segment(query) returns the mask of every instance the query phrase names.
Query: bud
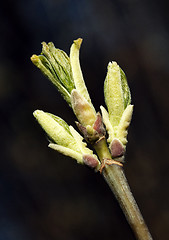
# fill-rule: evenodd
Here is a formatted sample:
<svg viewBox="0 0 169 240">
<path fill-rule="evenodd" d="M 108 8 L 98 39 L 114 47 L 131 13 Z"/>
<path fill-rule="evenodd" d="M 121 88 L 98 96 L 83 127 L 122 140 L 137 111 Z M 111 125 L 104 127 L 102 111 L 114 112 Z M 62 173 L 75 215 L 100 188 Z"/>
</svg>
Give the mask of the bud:
<svg viewBox="0 0 169 240">
<path fill-rule="evenodd" d="M 120 157 L 124 155 L 125 151 L 123 144 L 118 140 L 120 139 L 116 139 L 117 138 L 113 139 L 113 140 L 110 145 L 111 154 L 113 158 Z"/>
<path fill-rule="evenodd" d="M 73 90 L 71 94 L 71 102 L 73 110 L 77 118 L 82 125 L 86 127 L 87 125 L 92 126 L 96 120 L 96 113 L 93 107 L 87 101 L 82 95 L 81 96 L 77 90 Z"/>
<path fill-rule="evenodd" d="M 113 126 L 117 126 L 119 123 L 122 115 L 125 109 L 130 103 L 131 100 L 129 87 L 128 86 L 126 77 L 124 73 L 117 64 L 116 62 L 110 62 L 108 65 L 108 70 L 104 85 L 104 89 L 105 101 L 108 109 L 110 121 L 112 125 Z"/>
<path fill-rule="evenodd" d="M 94 169 L 99 170 L 99 167 L 100 165 L 97 158 L 93 156 L 88 154 L 84 154 L 83 156 L 83 160 L 84 164 L 90 167 L 91 168 L 96 168 Z"/>
<path fill-rule="evenodd" d="M 78 163 L 85 164 L 97 170 L 99 169 L 100 162 L 95 154 L 93 154 L 93 151 L 88 148 L 86 143 L 84 141 L 83 143 L 83 138 L 73 127 L 68 125 L 64 120 L 55 115 L 38 110 L 34 111 L 34 115 L 37 120 L 42 127 L 54 143 L 49 143 L 49 147 L 63 154 L 72 158 L 76 159 Z"/>
<path fill-rule="evenodd" d="M 90 142 L 90 144 L 93 144 L 100 138 L 104 135 L 106 134 L 105 127 L 104 129 L 102 118 L 100 114 L 101 113 L 96 113 L 93 107 L 88 103 L 84 97 L 79 94 L 77 90 L 73 90 L 71 94 L 71 101 L 73 110 L 79 122 L 76 122 L 77 125 L 84 137 L 87 142 Z"/>
<path fill-rule="evenodd" d="M 108 63 L 108 72 L 105 80 L 104 87 L 105 101 L 108 109 L 108 113 L 102 105 L 101 110 L 104 124 L 105 124 L 109 136 L 108 141 L 111 154 L 113 158 L 117 158 L 121 157 L 125 154 L 125 150 L 127 142 L 127 138 L 128 128 L 131 120 L 133 109 L 133 105 L 130 105 L 131 99 L 130 91 L 128 86 L 126 77 L 122 69 L 118 66 L 116 62 Z"/>
</svg>

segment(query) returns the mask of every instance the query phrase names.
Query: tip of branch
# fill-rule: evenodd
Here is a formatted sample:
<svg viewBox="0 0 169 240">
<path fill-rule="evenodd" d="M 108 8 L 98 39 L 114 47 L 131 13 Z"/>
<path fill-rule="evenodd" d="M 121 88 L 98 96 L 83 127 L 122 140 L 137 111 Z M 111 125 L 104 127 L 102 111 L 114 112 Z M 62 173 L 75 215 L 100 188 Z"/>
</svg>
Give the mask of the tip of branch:
<svg viewBox="0 0 169 240">
<path fill-rule="evenodd" d="M 74 42 L 76 45 L 79 50 L 82 43 L 83 39 L 81 38 L 76 39 L 78 40 L 74 40 Z"/>
</svg>

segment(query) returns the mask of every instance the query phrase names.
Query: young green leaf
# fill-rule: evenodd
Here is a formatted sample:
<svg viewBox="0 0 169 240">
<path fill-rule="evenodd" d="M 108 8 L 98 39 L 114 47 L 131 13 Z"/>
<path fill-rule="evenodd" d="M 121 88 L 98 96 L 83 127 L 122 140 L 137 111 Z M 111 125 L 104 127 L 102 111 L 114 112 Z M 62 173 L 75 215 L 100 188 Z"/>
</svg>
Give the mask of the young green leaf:
<svg viewBox="0 0 169 240">
<path fill-rule="evenodd" d="M 43 74 L 47 76 L 52 83 L 56 86 L 58 90 L 62 95 L 69 105 L 71 106 L 70 97 L 71 91 L 75 88 L 74 83 L 72 72 L 72 70 L 69 58 L 65 52 L 59 49 L 56 49 L 53 43 L 51 42 L 47 44 L 44 41 L 42 44 L 42 51 L 41 55 L 38 56 L 34 54 L 31 58 L 31 61 L 41 70 Z"/>
<path fill-rule="evenodd" d="M 75 85 L 76 89 L 79 93 L 81 95 L 92 105 L 90 97 L 84 81 L 83 76 L 80 65 L 79 56 L 80 48 L 82 43 L 82 39 L 80 38 L 76 39 L 78 40 L 74 40 L 74 42 L 71 47 L 70 52 L 70 59 L 73 75 Z"/>
</svg>

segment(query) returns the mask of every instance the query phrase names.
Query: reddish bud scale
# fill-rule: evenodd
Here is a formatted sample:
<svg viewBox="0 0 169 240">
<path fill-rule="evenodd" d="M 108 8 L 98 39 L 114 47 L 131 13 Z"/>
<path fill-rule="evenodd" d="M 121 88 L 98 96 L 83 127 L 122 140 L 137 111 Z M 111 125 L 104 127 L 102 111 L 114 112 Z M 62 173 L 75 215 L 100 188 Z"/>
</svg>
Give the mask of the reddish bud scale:
<svg viewBox="0 0 169 240">
<path fill-rule="evenodd" d="M 99 134 L 100 135 L 105 135 L 105 129 L 103 125 L 102 117 L 101 117 L 100 113 L 97 113 L 97 117 L 95 122 L 93 126 L 93 129 L 97 131 Z"/>
<path fill-rule="evenodd" d="M 92 156 L 88 154 L 84 154 L 83 156 L 83 160 L 84 164 L 90 167 L 91 168 L 96 168 L 98 164 L 99 163 L 97 159 Z"/>
<path fill-rule="evenodd" d="M 110 149 L 112 157 L 114 158 L 123 156 L 125 152 L 125 149 L 121 142 L 117 139 L 115 139 L 111 142 L 110 147 Z"/>
</svg>

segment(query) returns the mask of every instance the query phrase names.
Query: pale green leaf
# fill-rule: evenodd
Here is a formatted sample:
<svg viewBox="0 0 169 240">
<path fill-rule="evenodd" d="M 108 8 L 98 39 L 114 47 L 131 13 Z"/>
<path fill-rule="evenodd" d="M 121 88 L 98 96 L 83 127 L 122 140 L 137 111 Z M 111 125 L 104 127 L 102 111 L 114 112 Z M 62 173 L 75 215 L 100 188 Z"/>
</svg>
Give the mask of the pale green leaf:
<svg viewBox="0 0 169 240">
<path fill-rule="evenodd" d="M 57 144 L 50 143 L 48 146 L 53 149 L 65 155 L 77 160 L 77 162 L 83 164 L 83 158 L 82 154 L 78 152 L 67 147 L 61 146 Z"/>
</svg>

